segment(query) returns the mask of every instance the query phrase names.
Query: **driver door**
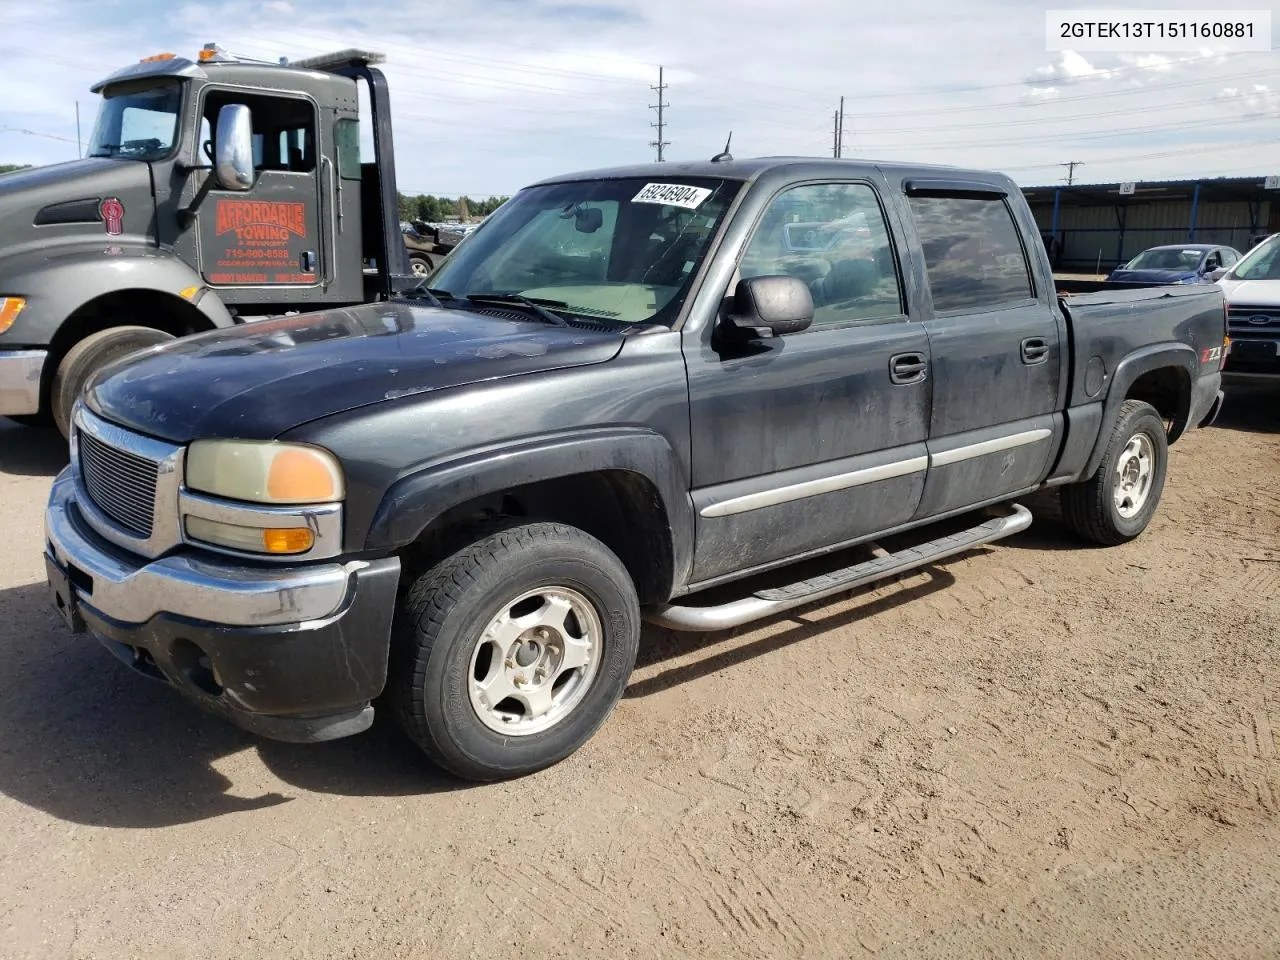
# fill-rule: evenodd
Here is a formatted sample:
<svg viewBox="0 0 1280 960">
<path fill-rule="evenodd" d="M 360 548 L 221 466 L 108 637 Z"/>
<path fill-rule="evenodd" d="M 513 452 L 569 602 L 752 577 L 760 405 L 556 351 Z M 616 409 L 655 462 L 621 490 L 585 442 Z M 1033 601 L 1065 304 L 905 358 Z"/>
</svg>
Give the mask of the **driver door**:
<svg viewBox="0 0 1280 960">
<path fill-rule="evenodd" d="M 774 196 L 746 245 L 735 278 L 783 274 L 805 278 L 815 298 L 813 325 L 801 332 L 741 344 L 719 343 L 712 329 L 693 332 L 700 340 L 685 347 L 690 392 L 696 540 L 693 579 L 702 584 L 832 547 L 907 522 L 915 512 L 925 485 L 931 385 L 928 339 L 921 324 L 907 316 L 898 254 L 876 189 L 867 181 L 794 185 Z"/>
<path fill-rule="evenodd" d="M 311 101 L 297 97 L 248 95 L 212 89 L 205 96 L 201 141 L 208 160 L 219 108 L 226 103 L 242 103 L 249 107 L 252 115 L 255 179 L 249 191 L 223 191 L 211 177 L 207 196 L 198 209 L 201 272 L 227 303 L 296 300 L 300 288 L 317 288 L 324 276 L 322 241 L 319 229 L 320 186 L 318 172 L 316 111 Z"/>
</svg>

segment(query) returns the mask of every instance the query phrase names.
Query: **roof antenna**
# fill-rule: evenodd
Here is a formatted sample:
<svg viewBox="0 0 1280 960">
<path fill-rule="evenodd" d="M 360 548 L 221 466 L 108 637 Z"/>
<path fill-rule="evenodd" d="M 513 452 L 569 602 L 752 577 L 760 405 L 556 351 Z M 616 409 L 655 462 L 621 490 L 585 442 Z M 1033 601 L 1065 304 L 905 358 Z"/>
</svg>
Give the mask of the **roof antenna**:
<svg viewBox="0 0 1280 960">
<path fill-rule="evenodd" d="M 715 163 L 732 161 L 733 158 L 729 151 L 732 137 L 732 131 L 730 131 L 724 150 L 712 158 L 711 162 Z"/>
</svg>

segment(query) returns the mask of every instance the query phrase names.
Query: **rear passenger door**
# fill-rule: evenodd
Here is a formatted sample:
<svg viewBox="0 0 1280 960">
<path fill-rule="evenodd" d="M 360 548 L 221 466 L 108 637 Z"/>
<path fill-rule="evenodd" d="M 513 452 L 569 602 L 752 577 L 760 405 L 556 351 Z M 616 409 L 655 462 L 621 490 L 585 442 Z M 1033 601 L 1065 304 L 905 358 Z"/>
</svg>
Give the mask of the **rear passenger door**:
<svg viewBox="0 0 1280 960">
<path fill-rule="evenodd" d="M 1053 291 L 1036 291 L 1029 265 L 1029 256 L 1007 197 L 996 187 L 975 184 L 971 190 L 906 184 L 907 205 L 924 256 L 931 310 L 924 323 L 930 347 L 933 389 L 928 441 L 930 469 L 916 518 L 929 517 L 1013 495 L 1039 483 L 1047 475 L 1063 432 L 1059 398 L 1063 349 Z"/>
<path fill-rule="evenodd" d="M 786 275 L 803 278 L 813 292 L 815 311 L 812 326 L 799 332 L 743 344 L 718 340 L 713 325 L 690 333 L 685 352 L 689 380 L 694 503 L 697 514 L 694 582 L 704 583 L 830 547 L 910 520 L 924 486 L 929 403 L 928 344 L 921 324 L 907 319 L 897 260 L 880 200 L 871 183 L 823 182 L 787 186 L 770 199 L 755 225 L 724 296 L 731 296 L 739 278 Z"/>
</svg>

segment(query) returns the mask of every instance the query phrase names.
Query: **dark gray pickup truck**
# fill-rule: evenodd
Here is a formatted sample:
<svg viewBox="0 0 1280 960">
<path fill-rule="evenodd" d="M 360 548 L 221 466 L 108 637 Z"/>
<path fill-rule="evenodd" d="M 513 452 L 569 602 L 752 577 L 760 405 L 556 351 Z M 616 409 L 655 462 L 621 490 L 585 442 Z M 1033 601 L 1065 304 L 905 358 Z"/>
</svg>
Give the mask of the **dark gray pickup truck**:
<svg viewBox="0 0 1280 960">
<path fill-rule="evenodd" d="M 775 614 L 1018 532 L 1032 519 L 1016 497 L 1058 486 L 1068 524 L 1087 540 L 1112 545 L 1138 537 L 1153 516 L 1166 478 L 1168 444 L 1217 415 L 1225 331 L 1223 292 L 1213 285 L 1156 288 L 1059 299 L 1027 204 L 1007 176 L 964 170 L 802 159 L 720 160 L 581 173 L 542 182 L 519 192 L 406 297 L 189 336 L 119 361 L 95 377 L 74 407 L 71 465 L 55 480 L 47 511 L 46 563 L 55 602 L 73 629 L 90 631 L 133 668 L 171 683 L 205 708 L 266 737 L 312 742 L 361 732 L 385 702 L 429 756 L 461 777 L 484 780 L 524 774 L 563 759 L 591 737 L 621 696 L 638 651 L 642 618 L 675 630 L 717 630 Z"/>
</svg>

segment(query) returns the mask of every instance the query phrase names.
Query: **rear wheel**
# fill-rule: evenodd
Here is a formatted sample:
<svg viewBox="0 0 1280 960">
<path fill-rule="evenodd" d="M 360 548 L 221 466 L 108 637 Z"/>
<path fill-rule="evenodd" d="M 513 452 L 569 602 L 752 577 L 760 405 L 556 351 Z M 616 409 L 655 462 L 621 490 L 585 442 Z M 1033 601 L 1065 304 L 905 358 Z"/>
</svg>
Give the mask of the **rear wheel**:
<svg viewBox="0 0 1280 960">
<path fill-rule="evenodd" d="M 1134 539 L 1146 529 L 1159 503 L 1166 477 L 1168 454 L 1165 422 L 1152 406 L 1142 401 L 1127 400 L 1122 403 L 1103 458 L 1094 474 L 1088 480 L 1062 488 L 1060 498 L 1064 520 L 1082 538 L 1105 545 L 1115 545 Z"/>
<path fill-rule="evenodd" d="M 119 326 L 95 333 L 76 343 L 60 362 L 54 376 L 50 393 L 50 403 L 53 420 L 64 437 L 69 437 L 71 413 L 75 403 L 92 375 L 105 366 L 133 352 L 175 339 L 172 335 L 152 328 L 137 326 Z"/>
<path fill-rule="evenodd" d="M 439 765 L 465 779 L 488 781 L 524 775 L 557 763 L 581 747 L 606 719 L 620 698 L 635 661 L 640 630 L 637 594 L 623 563 L 599 541 L 576 528 L 554 523 L 528 523 L 485 534 L 424 574 L 413 584 L 397 609 L 391 693 L 400 721 L 412 739 Z"/>
<path fill-rule="evenodd" d="M 412 273 L 416 276 L 426 277 L 432 271 L 433 265 L 430 259 L 422 255 L 415 254 L 410 256 L 410 262 Z"/>
</svg>

